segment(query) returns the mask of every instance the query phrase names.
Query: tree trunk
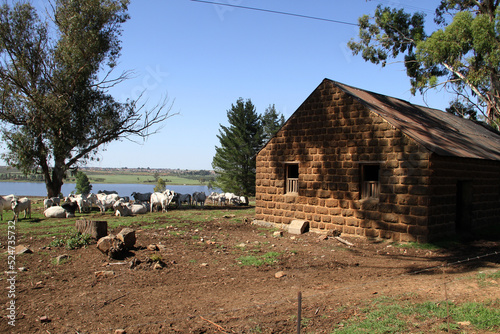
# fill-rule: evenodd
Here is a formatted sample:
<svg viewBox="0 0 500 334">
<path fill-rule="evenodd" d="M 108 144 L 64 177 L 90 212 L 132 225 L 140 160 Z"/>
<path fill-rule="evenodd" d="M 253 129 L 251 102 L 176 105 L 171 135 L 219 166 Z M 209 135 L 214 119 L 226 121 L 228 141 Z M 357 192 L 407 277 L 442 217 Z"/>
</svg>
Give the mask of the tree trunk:
<svg viewBox="0 0 500 334">
<path fill-rule="evenodd" d="M 500 116 L 500 83 L 497 78 L 498 78 L 497 71 L 493 71 L 493 72 L 490 76 L 490 81 L 491 85 L 490 92 L 490 101 L 492 102 L 487 103 L 487 113 L 488 123 L 497 129 L 499 129 L 499 124 L 498 124 Z"/>
<path fill-rule="evenodd" d="M 63 180 L 65 175 L 65 170 L 59 166 L 58 166 L 56 161 L 56 166 L 53 167 L 52 173 L 50 177 L 45 179 L 46 186 L 47 192 L 47 196 L 48 198 L 53 197 L 58 197 L 61 192 L 62 185 L 64 184 Z"/>
<path fill-rule="evenodd" d="M 82 220 L 76 220 L 75 225 L 77 231 L 83 234 L 88 234 L 95 239 L 99 239 L 107 235 L 107 221 L 93 221 L 84 219 Z"/>
<path fill-rule="evenodd" d="M 56 197 L 58 197 L 61 192 L 61 190 L 63 182 L 56 182 L 49 180 L 48 179 L 48 183 L 46 179 L 47 198 Z"/>
</svg>

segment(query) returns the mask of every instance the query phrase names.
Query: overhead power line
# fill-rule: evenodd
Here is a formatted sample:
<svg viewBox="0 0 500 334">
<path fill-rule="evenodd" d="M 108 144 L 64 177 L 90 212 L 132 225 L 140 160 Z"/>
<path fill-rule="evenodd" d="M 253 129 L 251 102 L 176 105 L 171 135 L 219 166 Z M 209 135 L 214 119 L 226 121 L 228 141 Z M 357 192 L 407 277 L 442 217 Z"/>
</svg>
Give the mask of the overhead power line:
<svg viewBox="0 0 500 334">
<path fill-rule="evenodd" d="M 372 1 L 381 3 L 385 3 L 393 7 L 398 7 L 402 8 L 416 11 L 427 12 L 432 14 L 435 12 L 434 11 L 427 8 L 420 7 L 407 4 L 403 4 L 398 1 L 378 0 L 372 0 Z"/>
<path fill-rule="evenodd" d="M 212 1 L 198 0 L 191 0 L 191 1 L 208 4 L 230 7 L 243 9 L 257 11 L 270 13 L 291 16 L 296 17 L 316 20 L 329 22 L 334 23 L 354 26 L 358 26 L 358 24 L 354 23 L 337 20 L 330 19 L 318 17 L 299 14 L 292 13 L 267 9 L 252 7 L 222 3 Z"/>
</svg>

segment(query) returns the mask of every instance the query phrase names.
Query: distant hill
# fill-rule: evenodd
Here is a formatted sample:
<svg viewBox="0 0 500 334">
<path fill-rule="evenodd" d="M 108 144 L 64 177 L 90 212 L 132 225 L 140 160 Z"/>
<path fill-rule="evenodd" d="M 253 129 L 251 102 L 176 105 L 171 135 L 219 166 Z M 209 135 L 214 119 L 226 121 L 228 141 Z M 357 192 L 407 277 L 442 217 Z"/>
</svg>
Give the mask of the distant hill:
<svg viewBox="0 0 500 334">
<path fill-rule="evenodd" d="M 167 184 L 207 184 L 211 182 L 215 179 L 215 173 L 211 170 L 189 170 L 181 169 L 157 168 L 153 169 L 149 168 L 112 168 L 90 167 L 82 167 L 78 169 L 84 172 L 88 176 L 91 183 L 147 183 L 156 184 L 159 178 L 165 180 Z M 39 174 L 24 175 L 18 169 L 6 166 L 0 166 L 0 181 L 17 181 L 44 182 L 43 175 Z M 75 182 L 74 178 L 69 172 L 65 182 Z"/>
</svg>

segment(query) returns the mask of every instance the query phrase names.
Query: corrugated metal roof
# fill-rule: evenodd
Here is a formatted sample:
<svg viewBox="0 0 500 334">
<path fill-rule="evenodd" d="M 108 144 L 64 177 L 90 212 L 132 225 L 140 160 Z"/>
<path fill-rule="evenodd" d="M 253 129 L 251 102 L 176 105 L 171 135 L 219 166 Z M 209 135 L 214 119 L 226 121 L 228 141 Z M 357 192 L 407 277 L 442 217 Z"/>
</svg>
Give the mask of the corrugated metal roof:
<svg viewBox="0 0 500 334">
<path fill-rule="evenodd" d="M 449 156 L 490 160 L 500 160 L 500 134 L 486 125 L 456 116 L 436 109 L 415 105 L 407 101 L 371 92 L 329 80 L 345 92 L 358 99 L 371 110 L 379 115 L 392 125 L 397 128 L 432 152 L 444 156 Z"/>
</svg>

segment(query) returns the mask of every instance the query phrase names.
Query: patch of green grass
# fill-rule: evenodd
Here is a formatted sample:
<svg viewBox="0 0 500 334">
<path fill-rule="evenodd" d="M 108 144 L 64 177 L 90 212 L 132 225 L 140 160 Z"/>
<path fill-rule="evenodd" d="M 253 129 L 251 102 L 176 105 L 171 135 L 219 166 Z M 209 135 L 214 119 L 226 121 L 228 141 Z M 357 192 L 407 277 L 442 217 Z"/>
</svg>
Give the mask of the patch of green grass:
<svg viewBox="0 0 500 334">
<path fill-rule="evenodd" d="M 500 300 L 496 300 L 485 304 L 477 303 L 467 303 L 453 307 L 451 311 L 452 317 L 457 321 L 469 321 L 472 325 L 481 330 L 498 331 L 500 330 Z"/>
<path fill-rule="evenodd" d="M 267 264 L 273 264 L 277 262 L 279 257 L 282 253 L 274 252 L 268 252 L 264 254 L 259 256 L 260 255 L 254 255 L 244 256 L 237 258 L 238 263 L 242 266 L 259 266 Z"/>
<path fill-rule="evenodd" d="M 499 308 L 500 300 L 486 303 L 471 303 L 457 304 L 450 302 L 435 303 L 435 302 L 414 303 L 406 298 L 402 300 L 386 297 L 380 297 L 361 308 L 360 313 L 356 316 L 352 317 L 346 322 L 339 325 L 332 333 L 386 333 L 419 332 L 418 328 L 422 327 L 424 323 L 434 323 L 435 330 L 447 330 L 449 328 L 455 330 L 459 327 L 457 322 L 464 322 L 468 321 L 474 329 L 481 330 L 496 331 L 500 330 L 500 310 Z M 450 321 L 446 321 L 449 311 Z"/>
<path fill-rule="evenodd" d="M 58 265 L 62 265 L 69 262 L 70 260 L 70 258 L 68 257 L 64 258 L 63 258 L 58 261 L 58 259 L 57 258 L 53 258 L 51 261 L 53 265 L 57 266 Z"/>
<path fill-rule="evenodd" d="M 83 234 L 76 232 L 78 233 L 69 234 L 55 239 L 48 245 L 51 247 L 64 247 L 67 249 L 75 249 L 83 247 L 89 245 L 92 241 L 91 236 L 87 234 Z"/>
<path fill-rule="evenodd" d="M 152 262 L 158 262 L 162 261 L 162 259 L 161 255 L 154 253 L 156 254 L 151 254 L 149 258 Z"/>
<path fill-rule="evenodd" d="M 311 319 L 312 318 L 308 318 L 302 317 L 301 320 L 301 327 L 304 328 L 308 325 Z M 296 323 L 297 321 L 297 316 L 295 315 L 293 315 L 289 317 L 289 321 L 292 322 Z"/>
<path fill-rule="evenodd" d="M 395 243 L 394 246 L 400 248 L 420 249 L 429 250 L 436 250 L 442 248 L 438 246 L 438 245 L 430 243 L 423 243 L 410 242 L 406 243 Z"/>
<path fill-rule="evenodd" d="M 408 248 L 428 250 L 449 249 L 454 248 L 461 245 L 461 242 L 458 236 L 452 236 L 452 237 L 434 242 L 426 243 L 409 242 L 407 243 L 392 243 L 393 247 L 404 248 Z"/>
<path fill-rule="evenodd" d="M 254 326 L 255 327 L 249 329 L 250 333 L 263 333 L 262 327 L 259 325 L 258 325 Z"/>
<path fill-rule="evenodd" d="M 493 280 L 500 279 L 500 270 L 496 270 L 498 271 L 495 271 L 487 273 L 481 273 L 477 274 L 477 278 L 481 281 L 489 279 Z"/>
</svg>

